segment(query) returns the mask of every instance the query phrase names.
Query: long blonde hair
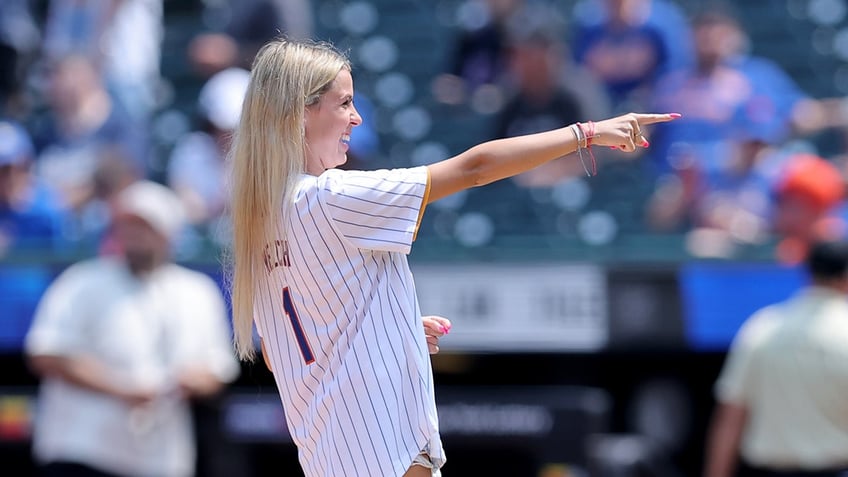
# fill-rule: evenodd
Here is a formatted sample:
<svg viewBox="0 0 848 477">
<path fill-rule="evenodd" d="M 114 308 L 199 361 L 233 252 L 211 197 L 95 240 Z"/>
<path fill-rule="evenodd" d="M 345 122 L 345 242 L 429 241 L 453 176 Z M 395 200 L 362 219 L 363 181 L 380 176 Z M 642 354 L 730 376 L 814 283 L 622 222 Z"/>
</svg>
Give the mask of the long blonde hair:
<svg viewBox="0 0 848 477">
<path fill-rule="evenodd" d="M 254 61 L 238 127 L 234 133 L 230 157 L 232 171 L 230 212 L 233 230 L 233 241 L 229 256 L 228 278 L 233 310 L 233 323 L 236 351 L 241 359 L 252 360 L 255 354 L 253 339 L 254 304 L 257 288 L 265 273 L 263 258 L 265 246 L 274 240 L 284 239 L 284 218 L 298 180 L 305 167 L 304 115 L 306 107 L 318 102 L 322 94 L 327 92 L 341 69 L 350 70 L 350 64 L 345 56 L 326 43 L 280 39 L 266 44 L 258 53 Z"/>
</svg>

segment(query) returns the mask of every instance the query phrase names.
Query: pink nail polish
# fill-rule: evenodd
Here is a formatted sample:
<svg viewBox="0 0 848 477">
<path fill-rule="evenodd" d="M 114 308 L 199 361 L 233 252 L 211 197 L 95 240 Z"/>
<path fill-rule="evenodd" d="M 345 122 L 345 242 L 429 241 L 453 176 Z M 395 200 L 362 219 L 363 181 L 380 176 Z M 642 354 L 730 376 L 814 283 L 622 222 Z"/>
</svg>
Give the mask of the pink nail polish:
<svg viewBox="0 0 848 477">
<path fill-rule="evenodd" d="M 610 149 L 618 149 L 618 147 L 616 146 L 610 146 Z"/>
<path fill-rule="evenodd" d="M 447 327 L 443 326 L 440 327 L 442 333 L 445 334 L 447 334 L 449 330 Z"/>
<path fill-rule="evenodd" d="M 678 113 L 670 113 L 669 116 L 675 119 L 682 117 L 682 114 Z"/>
<path fill-rule="evenodd" d="M 650 146 L 650 144 L 646 139 L 643 144 L 643 148 L 644 147 L 646 148 Z"/>
</svg>

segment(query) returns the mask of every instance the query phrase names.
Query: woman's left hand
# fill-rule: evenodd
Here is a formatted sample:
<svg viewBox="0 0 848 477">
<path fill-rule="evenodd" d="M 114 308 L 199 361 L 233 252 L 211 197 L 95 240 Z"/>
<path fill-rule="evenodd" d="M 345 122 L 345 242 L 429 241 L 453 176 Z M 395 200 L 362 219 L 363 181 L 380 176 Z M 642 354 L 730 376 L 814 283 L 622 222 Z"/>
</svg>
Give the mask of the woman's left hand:
<svg viewBox="0 0 848 477">
<path fill-rule="evenodd" d="M 424 330 L 430 354 L 435 354 L 439 352 L 439 338 L 449 333 L 451 326 L 450 320 L 439 316 L 423 316 L 422 318 Z"/>
</svg>

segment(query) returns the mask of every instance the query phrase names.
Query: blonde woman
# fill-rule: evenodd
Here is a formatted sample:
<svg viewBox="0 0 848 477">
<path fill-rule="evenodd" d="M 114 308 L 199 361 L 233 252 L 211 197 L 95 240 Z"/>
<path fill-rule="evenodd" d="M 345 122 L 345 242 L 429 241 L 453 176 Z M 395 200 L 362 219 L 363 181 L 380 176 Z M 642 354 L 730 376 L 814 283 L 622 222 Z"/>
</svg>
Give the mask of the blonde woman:
<svg viewBox="0 0 848 477">
<path fill-rule="evenodd" d="M 640 126 L 675 118 L 666 114 L 631 114 L 595 123 L 581 123 L 543 133 L 483 143 L 447 160 L 427 166 L 404 169 L 372 171 L 343 171 L 334 168 L 345 163 L 351 130 L 362 122 L 353 102 L 354 91 L 349 60 L 327 44 L 278 40 L 265 45 L 256 56 L 232 152 L 233 180 L 232 214 L 234 230 L 231 282 L 236 346 L 241 359 L 254 357 L 253 332 L 255 324 L 266 364 L 275 376 L 291 436 L 298 447 L 300 463 L 306 476 L 438 476 L 445 459 L 439 434 L 428 346 L 436 352 L 439 337 L 449 330 L 450 322 L 440 317 L 421 317 L 407 258 L 426 204 L 456 192 L 518 174 L 579 149 L 585 159 L 590 145 L 614 146 L 630 152 L 647 143 Z"/>
</svg>

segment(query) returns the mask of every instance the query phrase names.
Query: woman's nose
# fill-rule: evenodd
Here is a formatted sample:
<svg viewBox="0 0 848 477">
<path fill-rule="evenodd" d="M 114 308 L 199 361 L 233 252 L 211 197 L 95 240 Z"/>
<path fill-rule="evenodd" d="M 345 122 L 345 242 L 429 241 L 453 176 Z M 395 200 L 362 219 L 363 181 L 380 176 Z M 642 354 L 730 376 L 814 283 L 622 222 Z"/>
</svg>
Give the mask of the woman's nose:
<svg viewBox="0 0 848 477">
<path fill-rule="evenodd" d="M 358 111 L 354 106 L 351 116 L 351 122 L 353 126 L 357 126 L 361 124 L 362 122 L 362 118 L 358 112 Z"/>
</svg>

